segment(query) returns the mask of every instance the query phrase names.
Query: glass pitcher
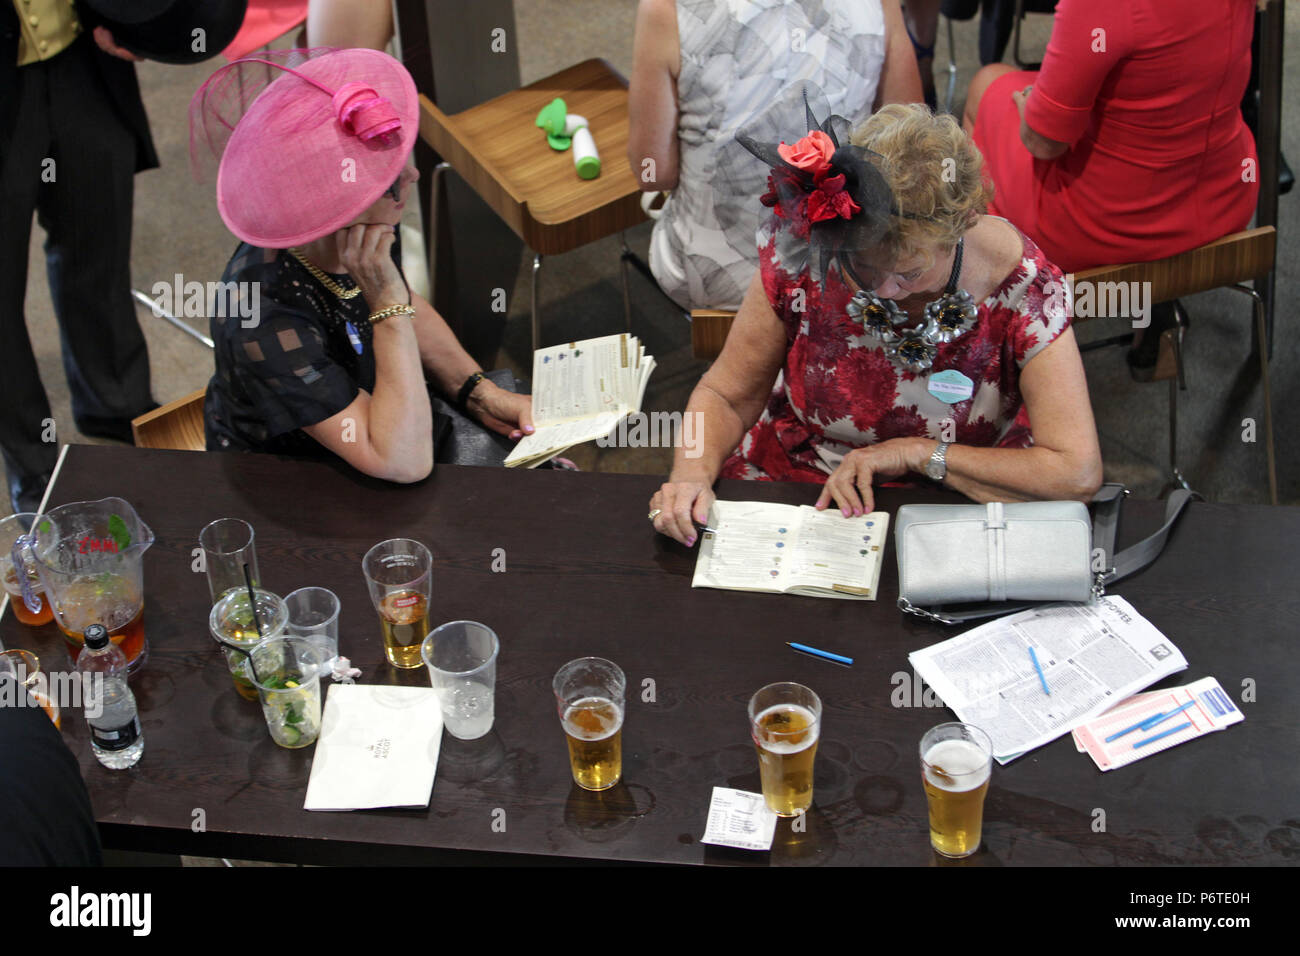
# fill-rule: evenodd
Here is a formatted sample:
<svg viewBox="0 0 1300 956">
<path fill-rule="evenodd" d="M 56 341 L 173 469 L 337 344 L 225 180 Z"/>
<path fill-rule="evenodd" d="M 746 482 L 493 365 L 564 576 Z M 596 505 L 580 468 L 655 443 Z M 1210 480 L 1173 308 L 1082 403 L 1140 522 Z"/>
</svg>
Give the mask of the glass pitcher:
<svg viewBox="0 0 1300 956">
<path fill-rule="evenodd" d="M 148 653 L 143 624 L 142 554 L 154 543 L 154 535 L 128 502 L 116 497 L 87 502 L 78 502 L 58 507 L 38 516 L 29 532 L 16 538 L 11 556 L 15 566 L 21 566 L 25 556 L 35 568 L 53 608 L 55 619 L 69 645 L 69 651 L 75 663 L 84 643 L 84 629 L 95 622 L 103 625 L 128 659 L 128 673 L 135 673 L 144 663 Z M 28 583 L 24 582 L 24 601 L 30 609 L 38 598 Z"/>
</svg>

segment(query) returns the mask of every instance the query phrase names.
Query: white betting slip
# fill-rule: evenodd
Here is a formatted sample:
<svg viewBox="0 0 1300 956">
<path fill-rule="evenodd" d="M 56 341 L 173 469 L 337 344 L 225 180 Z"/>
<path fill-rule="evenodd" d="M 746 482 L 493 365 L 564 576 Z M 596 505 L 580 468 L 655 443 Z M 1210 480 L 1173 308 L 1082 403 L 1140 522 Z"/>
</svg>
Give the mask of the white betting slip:
<svg viewBox="0 0 1300 956">
<path fill-rule="evenodd" d="M 729 788 L 713 787 L 706 831 L 700 842 L 752 850 L 770 850 L 774 837 L 778 815 L 767 807 L 763 795 Z"/>
</svg>

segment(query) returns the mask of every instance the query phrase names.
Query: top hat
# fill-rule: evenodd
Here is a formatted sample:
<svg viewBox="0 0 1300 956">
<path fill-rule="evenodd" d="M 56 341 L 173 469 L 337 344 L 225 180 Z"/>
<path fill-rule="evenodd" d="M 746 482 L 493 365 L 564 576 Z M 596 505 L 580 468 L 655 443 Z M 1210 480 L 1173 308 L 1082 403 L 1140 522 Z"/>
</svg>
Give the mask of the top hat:
<svg viewBox="0 0 1300 956">
<path fill-rule="evenodd" d="M 115 43 L 142 57 L 169 63 L 182 64 L 197 63 L 216 55 L 231 42 L 239 31 L 246 13 L 248 0 L 81 0 L 85 5 L 97 15 L 112 32 Z"/>
</svg>

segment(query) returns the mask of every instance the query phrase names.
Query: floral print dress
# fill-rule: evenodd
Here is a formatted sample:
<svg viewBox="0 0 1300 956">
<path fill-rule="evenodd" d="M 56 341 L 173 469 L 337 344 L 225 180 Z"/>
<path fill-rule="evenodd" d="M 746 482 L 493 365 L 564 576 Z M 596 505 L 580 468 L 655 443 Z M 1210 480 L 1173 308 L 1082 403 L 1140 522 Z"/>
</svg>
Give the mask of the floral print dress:
<svg viewBox="0 0 1300 956">
<path fill-rule="evenodd" d="M 883 348 L 845 311 L 852 293 L 832 268 L 821 285 L 811 277 L 806 241 L 793 237 L 788 223 L 774 216 L 759 232 L 761 278 L 770 303 L 786 329 L 787 355 L 765 410 L 724 465 L 720 477 L 824 483 L 850 450 L 901 437 L 953 438 L 957 444 L 990 447 L 1029 447 L 1033 442 L 1019 386 L 1020 369 L 1069 326 L 1069 300 L 1062 274 L 1024 234 L 1021 261 L 987 299 L 979 303 L 976 326 L 952 343 L 940 344 L 932 369 L 922 373 L 909 372 L 887 357 Z M 964 374 L 973 384 L 972 397 L 948 405 L 927 389 L 932 375 L 950 369 Z"/>
</svg>

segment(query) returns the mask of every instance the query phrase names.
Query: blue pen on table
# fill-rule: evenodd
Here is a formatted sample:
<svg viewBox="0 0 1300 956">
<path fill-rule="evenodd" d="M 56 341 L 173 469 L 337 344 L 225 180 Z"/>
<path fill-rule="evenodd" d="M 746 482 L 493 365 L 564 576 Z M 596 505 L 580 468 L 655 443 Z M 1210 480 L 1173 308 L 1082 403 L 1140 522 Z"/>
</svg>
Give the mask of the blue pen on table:
<svg viewBox="0 0 1300 956">
<path fill-rule="evenodd" d="M 1194 701 L 1190 701 L 1174 711 L 1166 712 L 1159 712 L 1105 738 L 1105 742 L 1108 743 L 1135 730 L 1148 730 L 1164 720 L 1184 711 L 1193 705 Z"/>
<path fill-rule="evenodd" d="M 1188 721 L 1176 727 L 1140 741 L 1133 744 L 1133 749 L 1139 748 L 1145 745 L 1177 733 L 1189 727 L 1193 726 L 1192 722 Z"/>
<path fill-rule="evenodd" d="M 853 658 L 847 657 L 818 649 L 798 643 L 792 642 L 785 642 L 792 648 L 824 659 L 848 665 L 853 665 Z"/>
<path fill-rule="evenodd" d="M 1178 714 L 1182 713 L 1194 705 L 1195 700 L 1188 702 L 1180 707 L 1168 712 L 1164 712 L 1154 715 L 1146 720 L 1141 726 L 1141 730 L 1148 730 L 1168 719 Z"/>
<path fill-rule="evenodd" d="M 1052 695 L 1046 681 L 1044 673 L 1038 660 L 1033 646 L 1028 646 L 1029 653 L 1043 689 L 1046 695 Z"/>
</svg>

